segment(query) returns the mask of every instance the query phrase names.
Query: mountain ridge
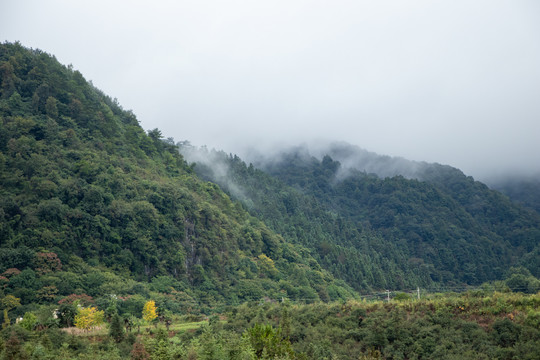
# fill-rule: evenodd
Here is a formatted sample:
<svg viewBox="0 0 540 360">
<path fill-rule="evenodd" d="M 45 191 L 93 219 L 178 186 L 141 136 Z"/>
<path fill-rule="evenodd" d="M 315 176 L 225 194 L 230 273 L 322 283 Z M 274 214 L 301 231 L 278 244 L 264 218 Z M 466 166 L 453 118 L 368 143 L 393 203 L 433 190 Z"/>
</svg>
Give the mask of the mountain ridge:
<svg viewBox="0 0 540 360">
<path fill-rule="evenodd" d="M 80 72 L 59 64 L 53 56 L 15 44 L 0 45 L 0 178 L 2 182 L 0 205 L 0 273 L 20 273 L 9 279 L 4 293 L 18 295 L 26 306 L 35 301 L 53 301 L 72 294 L 86 293 L 98 297 L 113 293 L 122 295 L 157 294 L 165 306 L 234 303 L 266 297 L 332 301 L 357 296 L 357 292 L 447 284 L 474 284 L 501 279 L 509 266 L 525 266 L 538 277 L 538 218 L 513 205 L 501 195 L 450 167 L 436 166 L 429 182 L 396 176 L 381 178 L 350 166 L 344 173 L 340 162 L 327 155 L 319 159 L 308 152 L 286 153 L 287 159 L 263 171 L 234 156 L 218 155 L 225 175 L 220 181 L 202 166 L 188 164 L 171 138 L 165 139 L 158 129 L 143 131 L 134 115 L 87 82 Z M 63 265 L 43 274 L 43 259 L 57 259 Z M 347 160 L 344 146 L 333 151 Z M 232 176 L 235 181 L 223 183 Z"/>
<path fill-rule="evenodd" d="M 52 302 L 75 293 L 99 297 L 112 295 L 131 296 L 154 293 L 162 306 L 190 308 L 260 299 L 265 296 L 276 300 L 283 297 L 326 301 L 357 296 L 350 287 L 321 268 L 304 247 L 287 243 L 261 221 L 249 215 L 239 203 L 235 203 L 215 185 L 201 180 L 178 152 L 173 140 L 164 138 L 158 128 L 145 133 L 132 112 L 123 110 L 120 105 L 87 82 L 80 72 L 59 64 L 54 57 L 39 50 L 28 49 L 19 44 L 0 44 L 1 91 L 0 96 L 0 273 L 10 276 L 3 294 L 14 294 L 26 306 L 39 301 Z M 57 259 L 61 266 L 42 267 L 43 259 Z"/>
<path fill-rule="evenodd" d="M 533 254 L 538 248 L 538 216 L 512 203 L 504 196 L 452 167 L 435 164 L 419 163 L 415 171 L 425 179 L 424 181 L 397 176 L 381 178 L 376 175 L 350 167 L 343 171 L 341 164 L 327 155 L 320 157 L 312 156 L 307 148 L 301 146 L 265 160 L 255 156 L 256 161 L 253 165 L 304 195 L 310 195 L 321 200 L 329 213 L 335 212 L 360 228 L 373 228 L 392 242 L 386 241 L 387 246 L 401 246 L 409 256 L 410 261 L 424 260 L 430 252 L 428 264 L 440 269 L 446 263 L 446 275 L 439 273 L 437 281 L 454 279 L 456 273 L 463 272 L 462 263 L 478 264 L 468 269 L 466 278 L 456 278 L 471 284 L 502 277 L 507 267 L 518 263 L 517 259 L 528 254 L 528 258 L 534 258 Z M 214 159 L 205 164 L 206 170 L 196 170 L 209 180 L 216 182 L 225 188 L 230 187 L 224 175 L 216 176 L 211 169 L 218 162 Z M 237 171 L 243 174 L 245 169 L 236 169 L 234 164 L 242 160 L 221 154 L 221 174 L 227 170 L 227 162 L 232 163 L 230 178 L 239 179 Z M 454 246 L 450 254 L 461 252 L 466 248 L 465 257 L 457 262 L 447 255 L 436 255 L 439 250 Z M 412 252 L 412 239 L 420 239 L 421 247 Z M 528 264 L 531 271 L 538 273 L 537 262 Z M 492 258 L 495 263 L 481 265 L 482 259 Z M 184 152 L 190 162 L 198 157 L 191 157 Z M 428 245 L 433 241 L 437 242 L 438 246 Z M 499 257 L 502 264 L 494 265 Z M 407 164 L 407 160 L 399 159 L 402 164 Z M 508 248 L 505 238 L 512 244 Z M 397 221 L 398 229 L 392 224 Z M 459 241 L 462 247 L 455 247 Z M 485 251 L 491 252 L 486 257 Z"/>
</svg>

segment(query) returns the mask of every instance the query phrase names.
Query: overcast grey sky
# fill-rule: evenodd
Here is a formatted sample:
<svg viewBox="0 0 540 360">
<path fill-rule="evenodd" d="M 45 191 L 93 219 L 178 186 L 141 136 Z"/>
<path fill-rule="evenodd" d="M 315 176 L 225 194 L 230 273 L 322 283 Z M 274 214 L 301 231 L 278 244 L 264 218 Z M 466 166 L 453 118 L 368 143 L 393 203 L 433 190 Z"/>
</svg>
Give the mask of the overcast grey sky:
<svg viewBox="0 0 540 360">
<path fill-rule="evenodd" d="M 250 144 L 298 143 L 315 140 L 343 140 L 378 153 L 453 165 L 478 178 L 495 173 L 519 170 L 528 173 L 540 171 L 540 0 L 364 1 L 269 0 L 189 1 L 79 1 L 3 0 L 0 5 L 0 40 L 19 41 L 25 46 L 41 49 L 56 56 L 63 64 L 71 64 L 96 86 L 134 112 L 145 129 L 160 128 L 165 136 L 235 152 Z"/>
</svg>

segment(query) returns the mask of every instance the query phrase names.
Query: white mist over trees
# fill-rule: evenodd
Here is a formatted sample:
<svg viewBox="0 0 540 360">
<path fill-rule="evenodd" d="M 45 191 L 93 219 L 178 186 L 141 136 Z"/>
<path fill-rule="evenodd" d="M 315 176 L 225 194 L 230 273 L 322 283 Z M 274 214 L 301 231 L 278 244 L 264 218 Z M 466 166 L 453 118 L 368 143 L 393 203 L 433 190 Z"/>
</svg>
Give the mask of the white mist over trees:
<svg viewBox="0 0 540 360">
<path fill-rule="evenodd" d="M 116 96 L 125 107 L 134 111 L 145 129 L 160 128 L 166 135 L 239 154 L 239 146 L 284 143 L 291 145 L 320 138 L 345 141 L 377 153 L 451 165 L 480 180 L 496 173 L 520 172 L 527 174 L 538 172 L 540 102 L 536 101 L 540 90 L 539 6 L 535 1 L 469 1 L 403 3 L 399 1 L 314 3 L 306 0 L 261 2 L 238 0 L 230 2 L 186 2 L 149 4 L 141 1 L 130 2 L 129 7 L 100 0 L 89 4 L 54 1 L 46 3 L 8 2 L 0 7 L 0 32 L 4 38 L 55 54 L 62 63 L 72 63 L 101 89 Z"/>
</svg>

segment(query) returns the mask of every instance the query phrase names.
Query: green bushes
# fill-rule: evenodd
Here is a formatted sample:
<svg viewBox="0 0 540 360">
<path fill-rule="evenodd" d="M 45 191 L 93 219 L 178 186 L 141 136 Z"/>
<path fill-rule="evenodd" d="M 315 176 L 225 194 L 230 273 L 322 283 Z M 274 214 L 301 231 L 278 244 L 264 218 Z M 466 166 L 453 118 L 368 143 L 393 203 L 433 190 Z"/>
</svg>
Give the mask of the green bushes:
<svg viewBox="0 0 540 360">
<path fill-rule="evenodd" d="M 308 354 L 309 358 L 321 358 L 331 354 L 338 358 L 356 358 L 361 354 L 380 353 L 383 358 L 454 359 L 465 358 L 470 359 L 497 358 L 506 356 L 503 347 L 512 354 L 523 354 L 530 357 L 540 355 L 539 350 L 532 350 L 540 339 L 540 331 L 537 326 L 538 316 L 532 306 L 540 295 L 495 294 L 490 298 L 470 297 L 470 294 L 444 296 L 418 301 L 385 303 L 381 302 L 367 303 L 351 301 L 340 305 L 334 304 L 295 305 L 286 309 L 290 320 L 290 338 L 292 349 L 298 354 Z M 245 319 L 260 318 L 277 327 L 281 321 L 279 308 L 283 305 L 267 305 L 262 310 L 248 308 L 232 313 L 225 328 L 234 323 L 234 328 L 241 328 L 241 322 L 246 327 L 253 323 Z"/>
<path fill-rule="evenodd" d="M 141 359 L 348 359 L 505 359 L 509 358 L 536 359 L 540 356 L 540 314 L 537 309 L 540 294 L 495 293 L 486 298 L 474 293 L 428 296 L 424 299 L 404 302 L 398 301 L 351 301 L 336 303 L 293 304 L 287 303 L 253 302 L 227 308 L 228 312 L 211 318 L 207 325 L 185 323 L 187 327 L 174 327 L 179 317 L 169 313 L 174 320 L 170 331 L 166 331 L 163 324 L 145 330 L 136 338 L 137 331 L 133 326 L 130 332 L 124 332 L 119 323 L 120 317 L 114 314 L 110 321 L 109 331 L 94 339 L 83 336 L 73 336 L 54 328 L 28 331 L 25 321 L 30 322 L 32 315 L 21 324 L 11 326 L 0 333 L 0 357 L 26 358 L 30 357 L 50 359 L 56 357 L 90 359 L 128 358 Z M 201 318 L 191 315 L 182 317 L 182 321 L 190 320 L 197 321 Z M 111 307 L 111 300 L 107 303 L 98 299 L 95 303 Z M 123 300 L 116 300 L 119 305 Z"/>
</svg>

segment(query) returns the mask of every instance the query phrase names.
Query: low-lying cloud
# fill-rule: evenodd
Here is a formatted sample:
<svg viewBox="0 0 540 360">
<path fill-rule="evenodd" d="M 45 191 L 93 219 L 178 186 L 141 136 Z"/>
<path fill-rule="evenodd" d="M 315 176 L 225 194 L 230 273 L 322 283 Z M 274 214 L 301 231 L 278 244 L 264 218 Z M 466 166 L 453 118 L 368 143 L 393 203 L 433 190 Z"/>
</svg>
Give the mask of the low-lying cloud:
<svg viewBox="0 0 540 360">
<path fill-rule="evenodd" d="M 131 2 L 127 5 L 100 0 L 89 3 L 56 1 L 40 2 L 22 0 L 0 5 L 0 33 L 4 40 L 15 41 L 54 54 L 63 63 L 72 64 L 98 87 L 136 114 L 145 129 L 160 128 L 165 136 L 240 153 L 248 146 L 268 144 L 269 148 L 319 139 L 345 141 L 377 153 L 453 165 L 478 178 L 511 172 L 539 173 L 540 95 L 540 5 L 535 1 L 511 1 L 494 0 L 440 2 L 422 1 L 410 3 L 394 0 L 382 2 L 360 1 L 315 2 L 306 0 L 259 2 L 240 0 L 227 1 Z"/>
</svg>

